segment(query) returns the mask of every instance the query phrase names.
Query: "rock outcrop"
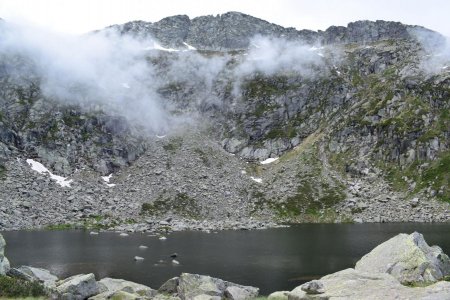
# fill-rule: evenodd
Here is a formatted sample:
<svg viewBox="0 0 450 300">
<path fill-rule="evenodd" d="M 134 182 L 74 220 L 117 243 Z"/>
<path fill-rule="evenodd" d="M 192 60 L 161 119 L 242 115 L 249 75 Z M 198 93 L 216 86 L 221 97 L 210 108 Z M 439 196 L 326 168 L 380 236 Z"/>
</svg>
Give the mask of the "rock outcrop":
<svg viewBox="0 0 450 300">
<path fill-rule="evenodd" d="M 363 299 L 400 299 L 404 300 L 409 299 L 448 299 L 450 292 L 450 282 L 439 282 L 427 287 L 414 288 L 404 286 L 392 276 L 388 274 L 376 273 L 368 273 L 357 271 L 353 269 L 348 269 L 328 275 L 320 279 L 320 283 L 323 285 L 323 292 L 319 294 L 315 293 L 309 293 L 300 286 L 288 294 L 288 300 L 300 300 L 325 299 L 329 300 L 338 299 L 358 300 Z"/>
<path fill-rule="evenodd" d="M 450 274 L 450 259 L 442 250 L 439 246 L 429 246 L 424 239 L 422 234 L 415 232 L 409 235 L 405 234 L 398 235 L 378 246 L 356 263 L 355 270 L 368 273 L 386 273 L 391 275 L 397 279 L 400 283 L 405 284 L 424 282 L 427 283 L 439 281 L 445 276 Z"/>
<path fill-rule="evenodd" d="M 56 287 L 56 282 L 58 281 L 58 277 L 52 274 L 46 269 L 38 268 L 27 266 L 22 266 L 18 268 L 11 268 L 7 274 L 7 275 L 18 278 L 28 281 L 36 281 L 44 285 L 47 289 L 52 289 Z"/>
<path fill-rule="evenodd" d="M 391 39 L 418 39 L 423 36 L 444 42 L 444 38 L 437 33 L 418 26 L 409 26 L 398 22 L 376 21 L 359 21 L 349 23 L 347 27 L 339 26 L 332 26 L 325 31 L 297 30 L 293 28 L 287 28 L 238 12 L 228 12 L 221 15 L 196 17 L 191 20 L 185 15 L 178 15 L 165 18 L 157 22 L 134 21 L 119 25 L 114 25 L 107 29 L 116 29 L 123 34 L 130 34 L 142 37 L 154 38 L 165 46 L 181 49 L 185 49 L 187 44 L 201 50 L 219 51 L 242 50 L 251 48 L 251 40 L 256 36 L 267 36 L 299 41 L 309 44 L 324 44 L 369 43 Z"/>
<path fill-rule="evenodd" d="M 56 283 L 56 291 L 59 296 L 64 299 L 69 299 L 82 300 L 98 294 L 100 292 L 99 287 L 94 274 L 90 273 L 91 274 L 83 274 L 75 275 L 71 277 L 67 278 Z"/>
</svg>

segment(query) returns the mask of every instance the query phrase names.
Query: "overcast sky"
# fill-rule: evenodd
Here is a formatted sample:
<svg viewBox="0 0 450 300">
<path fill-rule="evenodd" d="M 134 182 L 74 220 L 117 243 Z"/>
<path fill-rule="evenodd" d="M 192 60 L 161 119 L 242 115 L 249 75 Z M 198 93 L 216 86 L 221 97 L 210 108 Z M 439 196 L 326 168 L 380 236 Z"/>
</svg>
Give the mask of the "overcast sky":
<svg viewBox="0 0 450 300">
<path fill-rule="evenodd" d="M 219 14 L 229 11 L 238 11 L 249 14 L 286 27 L 294 27 L 298 29 L 304 29 L 323 30 L 332 25 L 345 25 L 349 22 L 359 20 L 376 20 L 380 19 L 398 21 L 408 24 L 421 25 L 450 36 L 450 0 L 0 0 L 0 18 L 16 21 L 26 21 L 62 32 L 75 33 L 82 33 L 110 25 L 134 20 L 157 21 L 164 17 L 179 14 L 186 14 L 192 18 L 200 15 Z"/>
</svg>

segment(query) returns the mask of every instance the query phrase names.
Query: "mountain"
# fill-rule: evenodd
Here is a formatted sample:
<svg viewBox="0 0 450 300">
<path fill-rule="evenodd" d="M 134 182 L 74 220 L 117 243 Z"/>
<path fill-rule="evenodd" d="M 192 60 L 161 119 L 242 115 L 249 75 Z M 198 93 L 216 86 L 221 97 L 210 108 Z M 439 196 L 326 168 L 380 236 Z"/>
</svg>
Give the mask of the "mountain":
<svg viewBox="0 0 450 300">
<path fill-rule="evenodd" d="M 154 23 L 139 21 L 130 22 L 120 25 L 111 26 L 111 28 L 123 34 L 129 34 L 142 37 L 154 37 L 165 46 L 174 47 L 185 47 L 184 42 L 200 50 L 208 50 L 219 51 L 248 49 L 251 39 L 257 35 L 277 37 L 289 40 L 301 40 L 309 44 L 318 44 L 325 45 L 332 44 L 369 43 L 389 39 L 417 39 L 417 31 L 436 39 L 443 39 L 439 34 L 422 27 L 405 25 L 398 22 L 375 21 L 360 21 L 349 23 L 347 27 L 339 26 L 332 26 L 325 31 L 297 30 L 291 27 L 287 28 L 238 12 L 230 12 L 215 16 L 202 16 L 190 20 L 188 16 L 182 15 L 168 17 Z"/>
<path fill-rule="evenodd" d="M 1 28 L 0 37 L 8 46 L 0 50 L 0 229 L 27 228 L 59 224 L 75 224 L 89 227 L 110 228 L 124 227 L 136 230 L 181 229 L 260 228 L 282 222 L 329 222 L 450 221 L 448 180 L 449 156 L 450 61 L 445 38 L 440 34 L 421 27 L 383 21 L 360 21 L 318 32 L 282 27 L 241 13 L 231 12 L 218 16 L 207 16 L 190 19 L 186 16 L 169 17 L 155 23 L 138 21 L 112 26 L 86 36 L 86 45 L 94 41 L 95 48 L 78 48 L 79 42 L 61 50 L 56 42 L 35 52 L 17 42 L 6 25 Z M 57 185 L 62 179 L 35 170 L 44 170 L 33 162 L 40 162 L 54 174 L 67 177 L 68 187 Z"/>
</svg>

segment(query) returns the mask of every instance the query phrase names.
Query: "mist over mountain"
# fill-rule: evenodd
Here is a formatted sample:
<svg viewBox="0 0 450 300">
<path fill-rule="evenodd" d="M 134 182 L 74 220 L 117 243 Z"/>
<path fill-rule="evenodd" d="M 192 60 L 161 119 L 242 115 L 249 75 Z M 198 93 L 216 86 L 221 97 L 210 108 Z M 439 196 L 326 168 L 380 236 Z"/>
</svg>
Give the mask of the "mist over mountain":
<svg viewBox="0 0 450 300">
<path fill-rule="evenodd" d="M 386 21 L 356 21 L 345 27 L 333 26 L 322 32 L 282 27 L 238 12 L 230 12 L 222 15 L 190 18 L 184 15 L 168 17 L 154 23 L 139 21 L 116 25 L 81 36 L 62 35 L 24 24 L 0 23 L 0 217 L 0 229 L 40 227 L 51 223 L 92 224 L 94 216 L 101 216 L 102 226 L 115 228 L 128 220 L 144 231 L 167 218 L 179 221 L 177 228 L 204 226 L 213 228 L 256 227 L 283 221 L 301 222 L 334 221 L 380 222 L 385 221 L 446 221 L 450 219 L 448 182 L 449 154 L 450 42 L 440 34 L 422 27 Z M 30 159 L 40 162 L 53 173 L 73 180 L 68 187 L 61 187 L 49 174 L 33 171 Z M 100 178 L 112 174 L 107 181 Z M 199 225 L 204 220 L 211 223 Z"/>
</svg>

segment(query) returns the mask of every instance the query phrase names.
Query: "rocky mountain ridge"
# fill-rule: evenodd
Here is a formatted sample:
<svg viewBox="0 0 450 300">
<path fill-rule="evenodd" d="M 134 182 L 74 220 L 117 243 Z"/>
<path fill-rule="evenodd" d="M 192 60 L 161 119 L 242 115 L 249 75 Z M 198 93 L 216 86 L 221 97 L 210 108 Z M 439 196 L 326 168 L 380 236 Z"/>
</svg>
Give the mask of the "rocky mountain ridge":
<svg viewBox="0 0 450 300">
<path fill-rule="evenodd" d="M 116 27 L 124 35 L 132 34 L 159 40 L 162 45 L 178 49 L 152 48 L 144 51 L 142 64 L 148 66 L 151 73 L 144 73 L 141 86 L 120 85 L 126 96 L 151 81 L 150 91 L 161 98 L 172 116 L 185 116 L 180 123 L 164 132 L 150 130 L 142 123 L 125 114 L 126 110 L 95 101 L 98 93 L 91 96 L 88 89 L 72 88 L 69 95 L 78 100 L 60 99 L 45 93 L 46 74 L 40 71 L 38 61 L 19 53 L 2 51 L 0 59 L 0 142 L 0 229 L 35 228 L 53 224 L 148 231 L 194 229 L 257 228 L 273 226 L 275 222 L 327 222 L 448 221 L 450 217 L 448 198 L 450 74 L 448 70 L 449 59 L 430 50 L 430 45 L 442 43 L 440 34 L 427 31 L 419 41 L 411 32 L 418 28 L 392 22 L 353 22 L 346 28 L 333 27 L 322 33 L 307 32 L 306 42 L 322 39 L 323 46 L 305 46 L 300 33 L 240 13 L 230 13 L 217 17 L 188 18 L 176 16 L 151 24 L 135 22 Z M 42 163 L 54 173 L 74 180 L 69 187 L 61 187 L 46 173 L 39 173 L 28 164 L 29 158 Z M 267 39 L 259 39 L 260 45 L 244 50 L 255 33 L 272 35 Z M 203 30 L 201 26 L 207 26 L 212 33 L 193 36 L 211 40 L 196 40 L 188 35 Z M 184 43 L 202 50 L 178 51 Z M 110 175 L 108 183 L 100 177 Z M 78 95 L 86 95 L 80 104 Z"/>
<path fill-rule="evenodd" d="M 332 26 L 324 31 L 300 30 L 291 27 L 287 28 L 238 12 L 229 12 L 221 15 L 211 16 L 202 16 L 191 19 L 186 15 L 171 16 L 154 23 L 142 21 L 135 21 L 109 27 L 123 34 L 131 34 L 143 38 L 152 37 L 167 47 L 186 48 L 186 44 L 190 45 L 199 50 L 226 51 L 248 49 L 251 45 L 251 39 L 257 36 L 268 36 L 290 40 L 299 40 L 305 43 L 321 45 L 358 43 L 362 44 L 391 39 L 417 39 L 421 38 L 436 39 L 443 43 L 443 38 L 440 34 L 419 26 L 405 25 L 399 22 L 392 22 L 379 20 L 375 21 L 358 21 L 349 23 L 347 27 L 341 26 Z M 419 38 L 418 32 L 425 36 Z"/>
</svg>

